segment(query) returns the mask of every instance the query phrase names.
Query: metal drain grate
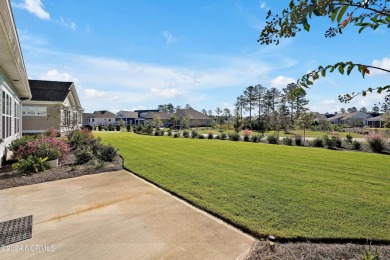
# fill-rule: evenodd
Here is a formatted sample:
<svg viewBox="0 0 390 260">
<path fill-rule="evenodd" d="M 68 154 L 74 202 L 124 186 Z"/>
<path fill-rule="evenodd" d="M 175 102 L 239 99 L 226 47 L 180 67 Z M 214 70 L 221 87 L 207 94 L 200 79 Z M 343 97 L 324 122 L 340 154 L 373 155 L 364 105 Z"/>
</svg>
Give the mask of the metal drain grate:
<svg viewBox="0 0 390 260">
<path fill-rule="evenodd" d="M 3 222 L 0 223 L 0 246 L 3 246 L 11 244 L 28 239 L 32 238 L 32 221 L 33 217 L 32 215 L 24 217 L 15 219 Z"/>
</svg>

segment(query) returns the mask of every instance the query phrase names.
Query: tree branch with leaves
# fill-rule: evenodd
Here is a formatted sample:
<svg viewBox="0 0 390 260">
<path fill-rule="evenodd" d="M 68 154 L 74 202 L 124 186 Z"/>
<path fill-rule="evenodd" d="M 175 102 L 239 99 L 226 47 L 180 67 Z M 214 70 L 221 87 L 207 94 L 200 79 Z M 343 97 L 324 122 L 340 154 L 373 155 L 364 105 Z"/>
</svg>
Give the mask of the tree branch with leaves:
<svg viewBox="0 0 390 260">
<path fill-rule="evenodd" d="M 363 0 L 358 1 L 344 0 L 321 0 L 299 1 L 291 0 L 288 8 L 282 10 L 281 14 L 274 15 L 269 9 L 266 24 L 262 30 L 258 42 L 263 45 L 274 44 L 278 45 L 281 38 L 287 38 L 294 37 L 303 29 L 310 32 L 310 25 L 308 20 L 315 16 L 327 16 L 332 23 L 336 23 L 336 26 L 329 28 L 325 33 L 325 38 L 334 37 L 338 34 L 342 34 L 344 28 L 350 25 L 358 27 L 358 32 L 360 33 L 367 28 L 375 30 L 381 27 L 390 28 L 390 10 L 388 6 L 390 0 Z M 364 79 L 366 74 L 370 74 L 370 70 L 377 70 L 390 73 L 388 69 L 350 61 L 345 62 L 338 62 L 333 65 L 319 66 L 318 69 L 304 75 L 297 81 L 297 85 L 302 88 L 308 88 L 313 82 L 321 77 L 325 77 L 327 73 L 338 72 L 343 75 L 345 74 L 349 75 L 353 69 L 357 69 Z M 376 91 L 378 93 L 386 92 L 386 102 L 390 101 L 390 85 L 370 87 L 366 89 L 358 92 L 339 96 L 340 102 L 348 102 L 355 97 L 359 95 L 365 96 L 367 93 Z"/>
</svg>

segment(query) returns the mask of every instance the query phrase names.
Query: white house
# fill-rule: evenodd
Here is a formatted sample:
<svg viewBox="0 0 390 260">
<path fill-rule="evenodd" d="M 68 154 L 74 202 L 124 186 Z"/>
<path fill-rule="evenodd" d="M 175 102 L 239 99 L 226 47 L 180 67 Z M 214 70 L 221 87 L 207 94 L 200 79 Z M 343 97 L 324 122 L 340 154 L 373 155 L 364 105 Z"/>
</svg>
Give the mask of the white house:
<svg viewBox="0 0 390 260">
<path fill-rule="evenodd" d="M 22 128 L 21 111 L 21 104 L 22 100 L 29 99 L 31 98 L 31 94 L 22 54 L 10 4 L 9 0 L 0 0 L 0 112 L 1 116 L 0 125 L 0 165 L 7 156 L 6 152 L 6 148 L 10 143 L 13 140 L 20 137 Z"/>
<path fill-rule="evenodd" d="M 88 119 L 89 120 L 89 124 L 91 127 L 100 126 L 98 125 L 106 126 L 111 124 L 111 125 L 115 124 L 116 120 L 116 115 L 113 113 L 106 110 L 101 110 L 103 111 L 96 111 L 91 115 L 90 115 Z"/>
</svg>

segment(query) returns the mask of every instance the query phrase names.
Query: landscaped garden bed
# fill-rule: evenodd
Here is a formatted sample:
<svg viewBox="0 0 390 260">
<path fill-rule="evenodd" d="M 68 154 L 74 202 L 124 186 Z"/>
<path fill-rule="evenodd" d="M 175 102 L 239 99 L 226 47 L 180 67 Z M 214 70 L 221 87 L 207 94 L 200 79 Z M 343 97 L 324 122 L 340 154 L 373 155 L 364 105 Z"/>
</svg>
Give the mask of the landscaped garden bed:
<svg viewBox="0 0 390 260">
<path fill-rule="evenodd" d="M 100 139 L 94 138 L 90 132 L 85 130 L 72 132 L 67 141 L 57 137 L 55 132 L 50 132 L 46 135 L 34 136 L 25 136 L 20 139 L 14 141 L 9 148 L 13 151 L 15 160 L 7 162 L 0 170 L 0 190 L 8 188 L 39 183 L 67 178 L 75 177 L 103 172 L 114 171 L 122 169 L 123 159 L 117 154 L 117 150 L 113 146 L 101 144 Z M 50 168 L 47 163 L 48 159 L 53 160 L 59 160 L 59 167 Z"/>
</svg>

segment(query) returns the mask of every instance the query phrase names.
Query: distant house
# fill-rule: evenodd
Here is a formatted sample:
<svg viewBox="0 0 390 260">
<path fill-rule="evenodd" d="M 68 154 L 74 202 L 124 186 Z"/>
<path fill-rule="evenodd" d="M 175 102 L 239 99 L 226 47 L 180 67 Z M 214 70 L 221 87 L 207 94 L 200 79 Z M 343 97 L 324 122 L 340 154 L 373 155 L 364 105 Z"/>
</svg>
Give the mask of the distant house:
<svg viewBox="0 0 390 260">
<path fill-rule="evenodd" d="M 136 122 L 137 125 L 141 125 L 145 124 L 145 116 L 150 112 L 158 112 L 161 110 L 157 109 L 144 109 L 140 110 L 134 110 L 134 112 L 138 113 L 138 118 Z"/>
<path fill-rule="evenodd" d="M 210 117 L 196 110 L 190 109 L 182 109 L 176 112 L 176 116 L 180 119 L 180 125 L 182 125 L 185 118 L 188 118 L 189 122 L 189 127 L 209 126 L 211 126 L 213 121 L 214 120 Z"/>
<path fill-rule="evenodd" d="M 23 133 L 41 133 L 50 128 L 56 128 L 61 133 L 65 133 L 69 131 L 75 130 L 80 128 L 82 124 L 82 115 L 83 109 L 79 100 L 76 88 L 73 82 L 48 81 L 40 80 L 29 80 L 29 83 L 32 95 L 32 99 L 23 102 L 22 117 L 23 115 Z"/>
<path fill-rule="evenodd" d="M 327 120 L 333 124 L 340 125 L 345 124 L 351 126 L 363 126 L 365 120 L 372 117 L 371 115 L 363 112 L 354 112 L 352 113 L 343 113 L 337 114 L 332 117 L 328 118 Z"/>
<path fill-rule="evenodd" d="M 115 124 L 116 120 L 116 115 L 113 113 L 106 110 L 101 110 L 103 111 L 96 111 L 89 116 L 89 124 L 91 127 L 100 126 L 98 125 L 106 126 L 111 124 L 111 125 Z"/>
<path fill-rule="evenodd" d="M 120 122 L 121 120 L 123 121 L 125 125 L 137 125 L 139 124 L 138 117 L 138 112 L 126 111 L 119 111 L 116 115 L 116 123 Z"/>
<path fill-rule="evenodd" d="M 0 0 L 0 117 L 0 168 L 2 163 L 8 156 L 6 147 L 14 140 L 22 136 L 22 117 L 21 113 L 22 101 L 31 98 L 31 93 L 18 37 L 9 0 Z"/>
<path fill-rule="evenodd" d="M 82 125 L 85 126 L 90 126 L 89 121 L 89 117 L 93 114 L 91 113 L 82 113 Z"/>
<path fill-rule="evenodd" d="M 162 124 L 162 126 L 169 127 L 173 125 L 173 121 L 172 123 L 171 118 L 174 114 L 173 113 L 161 112 L 149 112 L 144 116 L 145 122 L 145 124 L 149 124 L 152 123 L 153 120 L 158 117 L 160 120 Z"/>
<path fill-rule="evenodd" d="M 386 117 L 388 117 L 390 116 L 390 112 L 386 112 L 387 114 L 387 115 L 385 114 L 370 118 L 366 119 L 364 122 L 364 126 L 366 127 L 375 128 L 379 128 L 383 127 L 386 119 Z"/>
<path fill-rule="evenodd" d="M 314 119 L 315 120 L 313 121 L 318 123 L 322 121 L 327 120 L 327 119 L 326 115 L 318 113 L 319 112 L 313 112 Z"/>
</svg>

